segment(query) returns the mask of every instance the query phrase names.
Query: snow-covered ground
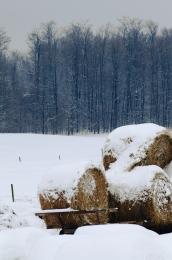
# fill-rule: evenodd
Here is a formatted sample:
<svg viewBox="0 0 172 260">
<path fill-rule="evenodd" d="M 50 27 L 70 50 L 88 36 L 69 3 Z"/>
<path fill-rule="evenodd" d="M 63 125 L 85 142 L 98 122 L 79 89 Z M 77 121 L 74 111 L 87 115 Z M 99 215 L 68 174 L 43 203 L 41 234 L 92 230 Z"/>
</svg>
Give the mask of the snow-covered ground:
<svg viewBox="0 0 172 260">
<path fill-rule="evenodd" d="M 0 234 L 0 260 L 66 260 L 70 259 L 75 260 L 93 260 L 97 259 L 102 260 L 110 259 L 125 260 L 172 260 L 172 251 L 171 247 L 172 239 L 172 234 L 165 235 L 161 236 L 142 227 L 135 225 L 129 225 L 109 224 L 109 225 L 85 227 L 79 228 L 75 235 L 66 235 L 60 236 L 49 234 L 48 232 L 35 228 L 24 228 L 6 231 L 2 231 Z"/>
<path fill-rule="evenodd" d="M 27 134 L 0 134 L 0 139 L 0 198 L 9 201 L 11 196 L 10 191 L 10 183 L 14 184 L 16 199 L 22 199 L 25 197 L 32 199 L 37 197 L 37 187 L 42 177 L 46 174 L 50 173 L 60 166 L 72 163 L 79 163 L 83 161 L 90 161 L 100 159 L 101 153 L 101 148 L 105 139 L 106 135 L 94 136 L 78 136 L 74 137 L 68 136 L 37 135 Z"/>
<path fill-rule="evenodd" d="M 111 259 L 126 260 L 168 260 L 172 259 L 172 251 L 171 247 L 172 241 L 172 234 L 160 235 L 135 225 L 124 225 L 112 224 L 102 226 L 82 227 L 72 236 L 58 236 L 56 232 L 49 232 L 45 227 L 41 220 L 35 217 L 34 213 L 39 210 L 39 204 L 37 196 L 37 187 L 44 175 L 58 171 L 64 165 L 70 168 L 70 164 L 80 163 L 90 161 L 90 162 L 100 160 L 101 154 L 101 149 L 107 135 L 93 136 L 79 136 L 71 137 L 65 136 L 37 135 L 25 134 L 21 135 L 17 134 L 1 134 L 0 137 L 0 260 L 66 260 L 70 259 L 75 260 Z M 15 198 L 15 203 L 11 202 L 10 184 L 14 184 Z"/>
</svg>

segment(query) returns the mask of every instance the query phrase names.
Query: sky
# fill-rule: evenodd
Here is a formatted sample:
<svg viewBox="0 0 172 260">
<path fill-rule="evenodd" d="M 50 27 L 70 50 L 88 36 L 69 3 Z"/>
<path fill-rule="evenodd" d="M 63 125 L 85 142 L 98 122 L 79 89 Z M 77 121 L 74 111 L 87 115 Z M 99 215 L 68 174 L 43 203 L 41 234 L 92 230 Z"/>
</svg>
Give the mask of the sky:
<svg viewBox="0 0 172 260">
<path fill-rule="evenodd" d="M 75 22 L 87 22 L 96 28 L 109 23 L 116 24 L 119 18 L 126 16 L 140 18 L 146 20 L 152 20 L 158 23 L 161 28 L 166 27 L 172 27 L 172 0 L 0 0 L 0 28 L 3 28 L 11 38 L 11 49 L 17 49 L 22 51 L 26 50 L 27 46 L 26 41 L 28 33 L 37 27 L 39 27 L 41 23 L 45 23 L 52 20 L 56 22 L 58 26 L 66 26 Z"/>
</svg>

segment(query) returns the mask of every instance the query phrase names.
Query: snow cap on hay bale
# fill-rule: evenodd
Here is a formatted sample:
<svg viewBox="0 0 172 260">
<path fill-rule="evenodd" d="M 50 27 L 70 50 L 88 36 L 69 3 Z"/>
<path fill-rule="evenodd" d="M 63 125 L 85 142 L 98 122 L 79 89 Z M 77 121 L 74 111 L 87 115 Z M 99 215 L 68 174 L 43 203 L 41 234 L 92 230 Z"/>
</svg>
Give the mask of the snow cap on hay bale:
<svg viewBox="0 0 172 260">
<path fill-rule="evenodd" d="M 105 143 L 103 150 L 103 163 L 106 171 L 111 167 L 111 165 L 114 163 L 118 165 L 117 167 L 123 167 L 123 170 L 129 171 L 133 169 L 134 167 L 144 165 L 156 165 L 163 168 L 172 160 L 172 135 L 170 131 L 163 127 L 154 124 L 148 123 L 144 123 L 146 124 L 130 125 L 124 126 L 117 128 L 110 133 Z"/>
<path fill-rule="evenodd" d="M 84 210 L 103 209 L 107 209 L 108 207 L 108 195 L 107 184 L 103 171 L 98 167 L 93 165 L 91 166 L 90 166 L 86 169 L 84 174 L 80 177 L 79 181 L 75 190 L 75 192 L 71 202 L 71 207 L 75 209 Z M 85 215 L 84 216 L 85 222 L 88 224 L 108 223 L 108 216 L 107 212 L 102 212 L 104 213 L 93 214 L 93 213 Z"/>
<path fill-rule="evenodd" d="M 80 163 L 82 164 L 72 164 L 65 166 L 60 166 L 59 165 L 58 170 L 54 170 L 51 174 L 44 176 L 41 183 L 40 183 L 38 191 L 41 207 L 43 209 L 59 209 L 70 208 L 71 206 L 71 199 L 74 193 L 74 190 L 77 184 L 85 169 L 85 163 Z M 60 228 L 61 228 L 61 224 L 57 218 L 57 217 L 52 215 L 50 216 L 46 216 L 44 219 L 46 223 L 47 226 L 55 226 L 55 225 Z M 79 220 L 78 216 L 70 216 L 66 214 L 67 215 L 63 215 L 63 219 L 64 223 L 75 226 Z"/>
<path fill-rule="evenodd" d="M 110 222 L 123 221 L 135 220 L 134 221 L 146 220 L 148 225 L 152 228 L 158 230 L 162 229 L 166 226 L 172 226 L 172 184 L 166 174 L 162 169 L 157 166 L 140 166 L 142 167 L 137 167 L 130 172 L 126 173 L 117 172 L 115 173 L 111 170 L 107 171 L 107 179 L 109 183 L 109 207 L 117 207 L 119 212 L 115 215 L 111 214 Z"/>
</svg>

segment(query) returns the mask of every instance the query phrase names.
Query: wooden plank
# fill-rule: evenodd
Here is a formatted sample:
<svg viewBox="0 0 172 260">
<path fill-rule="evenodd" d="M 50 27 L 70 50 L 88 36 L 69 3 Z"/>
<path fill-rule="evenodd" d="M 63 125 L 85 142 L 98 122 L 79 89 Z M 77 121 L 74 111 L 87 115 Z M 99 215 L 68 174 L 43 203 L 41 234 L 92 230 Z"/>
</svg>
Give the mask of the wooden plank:
<svg viewBox="0 0 172 260">
<path fill-rule="evenodd" d="M 102 209 L 86 210 L 65 210 L 67 209 L 63 210 L 59 209 L 55 210 L 43 210 L 40 212 L 34 214 L 37 216 L 54 215 L 59 215 L 74 214 L 78 215 L 79 214 L 86 214 L 102 212 L 106 212 L 110 213 L 114 212 L 118 212 L 118 209 L 116 208 L 111 208 L 109 209 Z"/>
<path fill-rule="evenodd" d="M 42 210 L 37 213 L 60 213 L 67 212 L 65 213 L 76 212 L 80 211 L 78 210 L 77 210 L 69 208 L 66 208 L 62 209 L 52 209 Z"/>
</svg>

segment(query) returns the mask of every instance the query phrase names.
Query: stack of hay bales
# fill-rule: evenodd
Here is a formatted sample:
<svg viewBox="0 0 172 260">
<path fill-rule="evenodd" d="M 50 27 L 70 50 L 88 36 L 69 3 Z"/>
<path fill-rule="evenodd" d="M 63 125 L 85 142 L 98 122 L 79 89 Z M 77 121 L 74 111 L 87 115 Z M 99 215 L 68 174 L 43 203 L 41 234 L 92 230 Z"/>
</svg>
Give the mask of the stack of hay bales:
<svg viewBox="0 0 172 260">
<path fill-rule="evenodd" d="M 121 127 L 116 129 L 108 136 L 103 149 L 103 164 L 106 171 L 106 176 L 109 186 L 109 207 L 118 207 L 118 215 L 111 214 L 109 222 L 113 222 L 134 220 L 138 221 L 142 220 L 146 220 L 148 225 L 152 228 L 158 230 L 162 229 L 166 226 L 172 226 L 172 184 L 166 173 L 162 170 L 172 159 L 172 142 L 171 133 L 164 128 L 153 124 L 142 124 L 138 125 L 134 125 Z"/>
<path fill-rule="evenodd" d="M 40 185 L 39 190 L 39 196 L 42 209 L 60 209 L 69 208 L 81 210 L 103 209 L 108 207 L 108 199 L 107 183 L 103 172 L 100 167 L 93 165 L 88 165 L 84 164 L 78 165 L 69 165 L 69 167 L 62 167 L 58 169 L 58 172 L 47 176 Z M 70 227 L 81 226 L 87 224 L 98 224 L 97 220 L 97 216 L 94 214 L 80 215 L 76 215 L 68 214 L 62 217 L 66 227 L 68 226 Z M 52 215 L 53 216 L 46 216 L 44 220 L 45 220 L 47 226 L 56 226 L 61 228 L 61 224 L 58 220 L 57 217 Z M 99 223 L 108 223 L 108 216 L 106 212 L 104 213 L 99 213 Z"/>
<path fill-rule="evenodd" d="M 120 127 L 114 130 L 108 137 L 103 148 L 102 159 L 101 166 L 81 164 L 65 166 L 59 167 L 57 172 L 47 176 L 40 185 L 39 192 L 39 196 L 42 209 L 59 209 L 70 208 L 80 210 L 107 209 L 112 208 L 117 208 L 119 212 L 107 214 L 107 212 L 99 213 L 98 219 L 96 213 L 75 215 L 70 214 L 63 216 L 64 227 L 81 226 L 86 224 L 113 223 L 125 221 L 145 221 L 145 226 L 160 232 L 166 229 L 172 230 L 172 184 L 168 176 L 165 171 L 172 160 L 172 136 L 170 131 L 163 127 L 153 124 L 141 124 L 139 125 L 132 125 Z M 44 218 L 47 226 L 56 226 L 61 228 L 61 224 L 56 217 L 52 215 Z"/>
</svg>

